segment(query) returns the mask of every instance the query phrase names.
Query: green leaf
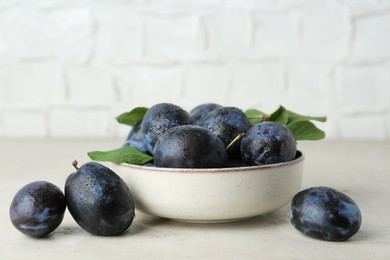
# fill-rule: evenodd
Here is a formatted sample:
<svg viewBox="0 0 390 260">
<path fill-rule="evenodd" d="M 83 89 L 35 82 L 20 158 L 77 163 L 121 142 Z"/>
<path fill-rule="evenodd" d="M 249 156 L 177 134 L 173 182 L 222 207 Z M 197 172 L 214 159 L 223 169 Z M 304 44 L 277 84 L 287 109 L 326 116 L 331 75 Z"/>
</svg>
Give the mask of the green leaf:
<svg viewBox="0 0 390 260">
<path fill-rule="evenodd" d="M 131 126 L 133 126 L 143 119 L 144 116 L 148 109 L 149 108 L 143 107 L 137 107 L 128 112 L 123 113 L 120 115 L 116 117 L 117 122 Z"/>
<path fill-rule="evenodd" d="M 153 160 L 153 157 L 144 153 L 140 151 L 136 148 L 131 146 L 125 146 L 114 150 L 106 151 L 93 151 L 88 153 L 88 156 L 93 160 L 98 161 L 102 161 L 118 163 L 127 163 L 131 164 L 142 165 L 149 161 Z"/>
<path fill-rule="evenodd" d="M 282 106 L 278 106 L 280 107 L 270 115 L 266 120 L 268 121 L 272 121 L 277 122 L 281 124 L 286 125 L 288 121 L 288 113 L 286 109 Z"/>
<path fill-rule="evenodd" d="M 296 113 L 289 110 L 286 110 L 288 117 L 288 123 L 291 123 L 299 121 L 309 121 L 314 120 L 312 121 L 326 122 L 327 118 L 327 117 L 308 116 L 301 115 Z"/>
<path fill-rule="evenodd" d="M 287 126 L 293 133 L 296 140 L 319 140 L 325 138 L 325 132 L 317 128 L 312 122 L 308 121 L 296 121 L 291 123 L 287 124 Z"/>
<path fill-rule="evenodd" d="M 325 138 L 325 132 L 316 127 L 311 121 L 326 122 L 327 118 L 326 117 L 312 116 L 304 116 L 286 109 L 282 106 L 279 106 L 278 109 L 269 115 L 263 112 L 256 109 L 249 109 L 245 111 L 245 113 L 250 121 L 251 125 L 265 121 L 270 121 L 277 122 L 281 124 L 285 125 L 290 128 L 293 133 L 296 140 L 319 140 Z"/>
<path fill-rule="evenodd" d="M 267 116 L 269 116 L 265 113 L 256 109 L 249 109 L 244 112 L 249 120 L 251 125 L 253 125 L 260 122 L 264 121 L 264 118 Z"/>
</svg>

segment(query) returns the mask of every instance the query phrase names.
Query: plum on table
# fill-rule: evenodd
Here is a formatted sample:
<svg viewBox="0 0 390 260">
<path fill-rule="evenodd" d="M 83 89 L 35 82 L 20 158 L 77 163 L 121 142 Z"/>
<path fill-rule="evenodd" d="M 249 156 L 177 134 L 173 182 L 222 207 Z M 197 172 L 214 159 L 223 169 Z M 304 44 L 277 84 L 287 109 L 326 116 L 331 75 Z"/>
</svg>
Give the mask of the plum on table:
<svg viewBox="0 0 390 260">
<path fill-rule="evenodd" d="M 328 241 L 343 241 L 348 239 L 357 233 L 361 225 L 362 219 L 360 210 L 356 203 L 349 197 L 343 193 L 328 187 L 314 187 L 301 191 L 294 196 L 291 203 L 290 220 L 293 226 L 302 233 L 310 237 Z"/>
<path fill-rule="evenodd" d="M 134 210 L 134 199 L 126 183 L 114 172 L 105 166 L 95 162 L 88 162 L 77 169 L 77 162 L 73 162 L 77 171 L 68 176 L 65 186 L 65 196 L 69 211 L 79 226 L 88 232 L 95 235 L 104 236 L 118 235 L 128 229 L 132 223 L 133 219 L 135 215 Z"/>
<path fill-rule="evenodd" d="M 22 233 L 31 237 L 42 237 L 48 235 L 60 225 L 63 219 L 66 206 L 65 196 L 61 190 L 54 184 L 44 181 L 35 181 L 24 186 L 17 192 L 12 201 L 10 208 L 10 218 L 13 225 Z"/>
</svg>

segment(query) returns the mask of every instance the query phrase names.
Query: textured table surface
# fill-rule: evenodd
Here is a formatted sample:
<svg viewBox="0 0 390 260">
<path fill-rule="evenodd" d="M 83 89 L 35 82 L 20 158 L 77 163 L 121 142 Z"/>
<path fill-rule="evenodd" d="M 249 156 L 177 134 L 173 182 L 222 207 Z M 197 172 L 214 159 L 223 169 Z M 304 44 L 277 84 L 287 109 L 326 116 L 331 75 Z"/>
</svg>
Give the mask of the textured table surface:
<svg viewBox="0 0 390 260">
<path fill-rule="evenodd" d="M 115 237 L 99 237 L 91 235 L 81 229 L 67 211 L 63 222 L 58 229 L 45 239 L 32 239 L 18 232 L 12 225 L 9 219 L 9 206 L 14 195 L 23 186 L 31 181 L 44 180 L 52 182 L 63 189 L 66 177 L 73 171 L 71 163 L 74 158 L 83 163 L 88 161 L 87 152 L 93 150 L 106 150 L 115 148 L 121 144 L 121 140 L 0 140 L 0 259 L 163 259 L 321 259 L 325 258 L 346 259 L 390 259 L 390 142 L 334 141 L 302 142 L 297 145 L 306 155 L 302 189 L 314 186 L 327 186 L 335 188 L 347 194 L 359 205 L 362 212 L 363 222 L 360 231 L 347 242 L 325 242 L 305 237 L 293 228 L 288 219 L 289 209 L 287 205 L 269 214 L 234 223 L 214 224 L 188 224 L 155 217 L 136 212 L 136 217 L 131 227 L 123 235 Z"/>
</svg>

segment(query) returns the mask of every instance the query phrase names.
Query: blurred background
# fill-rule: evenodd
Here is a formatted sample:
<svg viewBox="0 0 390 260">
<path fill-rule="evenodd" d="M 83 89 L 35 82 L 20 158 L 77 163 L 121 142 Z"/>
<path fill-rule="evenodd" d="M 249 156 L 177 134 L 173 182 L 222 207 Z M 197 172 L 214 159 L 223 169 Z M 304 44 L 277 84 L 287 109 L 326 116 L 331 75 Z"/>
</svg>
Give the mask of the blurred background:
<svg viewBox="0 0 390 260">
<path fill-rule="evenodd" d="M 0 138 L 97 138 L 114 137 L 125 138 L 129 128 L 116 123 L 116 116 L 137 106 L 151 106 L 156 103 L 169 102 L 177 104 L 188 110 L 202 103 L 211 102 L 238 107 L 242 109 L 255 108 L 272 113 L 280 104 L 300 114 L 328 116 L 328 122 L 317 125 L 326 131 L 328 139 L 357 139 L 390 140 L 390 1 L 386 0 L 149 0 L 0 0 Z"/>
</svg>

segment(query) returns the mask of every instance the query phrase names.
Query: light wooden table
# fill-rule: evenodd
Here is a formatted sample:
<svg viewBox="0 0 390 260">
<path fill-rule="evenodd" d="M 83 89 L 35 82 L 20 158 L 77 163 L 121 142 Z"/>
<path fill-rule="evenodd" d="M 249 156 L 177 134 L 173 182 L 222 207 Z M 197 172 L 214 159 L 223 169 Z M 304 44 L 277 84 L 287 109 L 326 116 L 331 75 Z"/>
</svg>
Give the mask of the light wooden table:
<svg viewBox="0 0 390 260">
<path fill-rule="evenodd" d="M 121 144 L 121 140 L 96 140 L 0 140 L 0 259 L 330 259 L 390 259 L 390 142 L 334 141 L 300 142 L 297 147 L 306 154 L 304 176 L 302 188 L 317 186 L 327 186 L 335 188 L 347 194 L 359 205 L 362 212 L 363 222 L 360 231 L 347 242 L 326 242 L 305 237 L 293 228 L 288 219 L 289 209 L 288 205 L 272 213 L 240 222 L 219 224 L 192 224 L 180 223 L 143 214 L 136 211 L 136 218 L 128 231 L 118 237 L 99 237 L 91 235 L 81 229 L 67 211 L 62 225 L 45 239 L 32 239 L 18 232 L 11 224 L 8 211 L 12 198 L 20 188 L 31 181 L 44 180 L 52 182 L 63 189 L 66 177 L 74 170 L 71 165 L 72 159 L 78 159 L 81 164 L 89 161 L 86 152 L 93 150 L 106 150 L 116 148 Z"/>
</svg>

